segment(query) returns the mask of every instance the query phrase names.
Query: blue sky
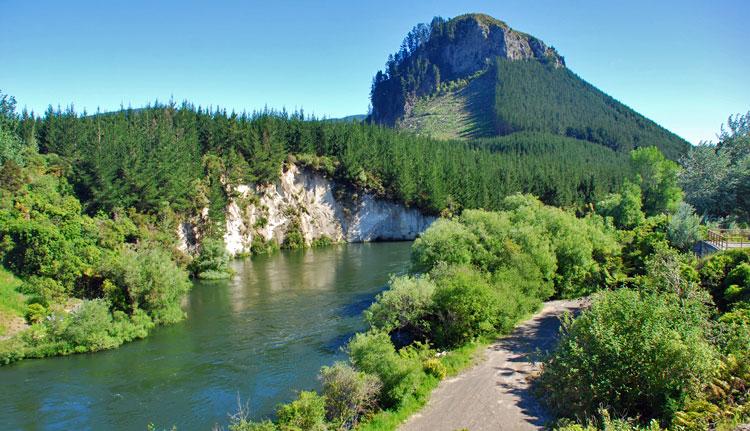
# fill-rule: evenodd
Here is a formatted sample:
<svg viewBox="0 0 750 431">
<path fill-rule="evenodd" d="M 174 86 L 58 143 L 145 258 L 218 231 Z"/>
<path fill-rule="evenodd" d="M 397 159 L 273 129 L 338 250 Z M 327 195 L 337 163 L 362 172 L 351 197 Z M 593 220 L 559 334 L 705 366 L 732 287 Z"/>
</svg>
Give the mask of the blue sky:
<svg viewBox="0 0 750 431">
<path fill-rule="evenodd" d="M 729 114 L 750 111 L 750 55 L 748 51 L 750 0 L 681 1 L 521 0 L 468 1 L 442 0 L 425 1 L 383 0 L 376 2 L 342 1 L 23 1 L 0 0 L 0 90 L 15 96 L 20 106 L 40 112 L 50 106 L 74 104 L 76 110 L 111 110 L 123 105 L 140 106 L 153 100 L 187 100 L 202 105 L 217 105 L 239 111 L 267 107 L 305 108 L 305 112 L 334 117 L 367 112 L 371 76 L 384 64 L 388 54 L 396 50 L 407 31 L 417 22 L 428 22 L 434 16 L 452 17 L 467 12 L 484 12 L 503 20 L 516 29 L 529 33 L 556 47 L 576 74 L 695 144 L 702 139 L 712 139 Z"/>
</svg>

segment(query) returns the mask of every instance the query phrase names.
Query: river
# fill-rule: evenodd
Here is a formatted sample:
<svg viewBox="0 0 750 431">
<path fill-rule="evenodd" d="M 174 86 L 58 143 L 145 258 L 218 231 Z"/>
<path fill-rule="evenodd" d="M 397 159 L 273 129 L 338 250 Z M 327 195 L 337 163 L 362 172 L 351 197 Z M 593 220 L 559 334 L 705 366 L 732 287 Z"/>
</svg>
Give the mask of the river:
<svg viewBox="0 0 750 431">
<path fill-rule="evenodd" d="M 177 426 L 178 430 L 210 430 L 215 424 L 226 428 L 228 414 L 237 410 L 238 397 L 256 419 L 272 415 L 276 404 L 292 400 L 296 390 L 319 387 L 316 377 L 319 367 L 347 357 L 341 349 L 352 334 L 364 327 L 361 313 L 384 287 L 390 275 L 408 270 L 410 242 L 394 243 L 351 244 L 301 251 L 289 251 L 235 261 L 232 266 L 238 274 L 230 281 L 198 282 L 185 300 L 186 321 L 156 330 L 148 338 L 105 352 L 26 361 L 0 368 L 0 428 L 4 430 L 145 430 L 150 421 L 159 429 Z"/>
</svg>

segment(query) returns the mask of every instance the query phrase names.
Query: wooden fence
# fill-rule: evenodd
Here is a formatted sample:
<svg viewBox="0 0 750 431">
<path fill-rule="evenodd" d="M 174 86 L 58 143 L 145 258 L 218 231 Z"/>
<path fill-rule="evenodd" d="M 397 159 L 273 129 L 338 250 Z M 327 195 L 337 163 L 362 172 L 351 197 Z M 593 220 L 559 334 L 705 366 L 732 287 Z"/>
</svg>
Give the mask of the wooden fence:
<svg viewBox="0 0 750 431">
<path fill-rule="evenodd" d="M 720 250 L 723 250 L 739 248 L 750 248 L 750 230 L 744 229 L 708 229 L 707 242 Z"/>
</svg>

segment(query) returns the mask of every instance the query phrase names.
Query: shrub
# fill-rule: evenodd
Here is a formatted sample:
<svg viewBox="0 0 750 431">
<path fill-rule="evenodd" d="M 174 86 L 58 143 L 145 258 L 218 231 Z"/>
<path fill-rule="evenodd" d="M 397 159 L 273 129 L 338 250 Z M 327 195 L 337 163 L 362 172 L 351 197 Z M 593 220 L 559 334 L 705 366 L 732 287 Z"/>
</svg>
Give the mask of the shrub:
<svg viewBox="0 0 750 431">
<path fill-rule="evenodd" d="M 645 220 L 645 216 L 642 210 L 641 193 L 640 187 L 630 182 L 626 181 L 622 188 L 620 193 L 610 195 L 604 200 L 597 203 L 596 207 L 597 213 L 605 217 L 611 218 L 615 226 L 621 229 L 632 229 L 639 225 Z"/>
<path fill-rule="evenodd" d="M 453 220 L 439 219 L 432 224 L 414 243 L 412 249 L 412 261 L 417 269 L 428 271 L 439 262 L 443 262 L 447 264 L 468 264 L 472 262 L 472 256 L 478 243 L 478 238 L 459 222 Z"/>
<path fill-rule="evenodd" d="M 325 398 L 312 391 L 301 391 L 298 398 L 290 403 L 279 406 L 277 410 L 278 426 L 282 431 L 326 431 L 325 416 Z"/>
<path fill-rule="evenodd" d="M 400 405 L 408 398 L 414 395 L 426 376 L 423 371 L 420 358 L 413 354 L 411 350 L 404 348 L 401 352 L 397 352 L 387 333 L 382 332 L 357 333 L 348 346 L 350 360 L 356 369 L 377 376 L 384 385 L 380 395 L 380 399 L 384 407 L 392 407 Z"/>
<path fill-rule="evenodd" d="M 448 372 L 446 367 L 439 359 L 435 358 L 430 358 L 425 360 L 423 364 L 424 371 L 429 375 L 433 376 L 440 380 L 444 379 L 447 375 Z"/>
<path fill-rule="evenodd" d="M 750 264 L 742 262 L 738 265 L 727 274 L 726 283 L 728 286 L 724 293 L 724 299 L 728 304 L 732 304 L 744 302 L 746 303 L 750 302 Z"/>
<path fill-rule="evenodd" d="M 112 325 L 112 317 L 109 311 L 108 303 L 100 299 L 95 300 L 84 300 L 75 311 L 70 313 L 67 317 L 70 320 L 61 332 L 56 334 L 53 329 L 52 333 L 71 345 L 76 352 L 80 352 L 95 351 L 115 347 L 122 343 L 121 341 L 110 335 L 109 331 Z"/>
<path fill-rule="evenodd" d="M 540 393 L 548 406 L 559 415 L 567 417 L 587 417 L 594 414 L 601 405 L 625 415 L 640 415 L 645 420 L 656 418 L 668 421 L 684 402 L 687 396 L 698 393 L 716 368 L 716 352 L 706 340 L 705 327 L 706 309 L 701 302 L 678 299 L 675 295 L 661 294 L 649 295 L 626 289 L 596 294 L 591 308 L 573 321 L 565 321 L 566 333 L 557 348 L 546 361 L 540 381 Z"/>
<path fill-rule="evenodd" d="M 184 314 L 181 309 L 179 302 L 183 295 L 188 292 L 191 286 L 186 272 L 178 267 L 171 259 L 169 253 L 160 248 L 152 247 L 133 249 L 125 248 L 104 263 L 100 271 L 105 280 L 103 287 L 105 297 L 113 303 L 114 307 L 132 314 L 136 309 L 141 308 L 146 311 L 155 323 L 169 323 L 181 320 Z"/>
<path fill-rule="evenodd" d="M 278 431 L 279 427 L 274 423 L 269 420 L 263 420 L 258 422 L 254 421 L 247 420 L 246 418 L 240 418 L 232 421 L 229 426 L 229 431 Z"/>
<path fill-rule="evenodd" d="M 434 283 L 426 276 L 417 277 L 404 276 L 392 278 L 388 289 L 377 296 L 376 300 L 365 313 L 365 318 L 374 327 L 388 332 L 403 331 L 415 339 L 423 339 L 429 335 L 430 325 L 428 318 L 433 306 L 433 296 L 435 289 Z"/>
<path fill-rule="evenodd" d="M 21 286 L 20 291 L 30 297 L 30 302 L 37 302 L 43 305 L 47 305 L 66 296 L 66 290 L 64 286 L 52 278 L 31 276 Z"/>
<path fill-rule="evenodd" d="M 735 301 L 743 299 L 742 286 L 748 286 L 747 282 L 749 279 L 743 277 L 743 274 L 746 270 L 736 268 L 744 264 L 750 264 L 750 251 L 746 250 L 728 250 L 711 256 L 707 259 L 703 261 L 699 267 L 699 272 L 701 284 L 709 290 L 717 304 L 725 311 L 735 305 Z M 730 272 L 737 270 L 733 274 L 730 279 Z M 731 288 L 734 284 L 738 288 Z"/>
<path fill-rule="evenodd" d="M 668 237 L 671 244 L 675 247 L 683 251 L 690 251 L 695 244 L 702 238 L 701 223 L 700 217 L 695 214 L 694 208 L 685 202 L 681 202 L 678 207 L 676 212 L 671 217 L 668 229 Z"/>
<path fill-rule="evenodd" d="M 227 278 L 231 275 L 231 271 L 229 267 L 229 257 L 222 239 L 206 238 L 202 243 L 198 256 L 191 262 L 190 267 L 192 273 L 199 278 L 206 279 L 214 279 Z"/>
<path fill-rule="evenodd" d="M 437 281 L 437 287 L 434 296 L 436 320 L 435 333 L 436 342 L 444 346 L 458 346 L 470 341 L 481 335 L 493 333 L 497 322 L 500 300 L 485 276 L 477 271 L 467 267 L 454 267 L 441 274 Z"/>
<path fill-rule="evenodd" d="M 47 314 L 47 309 L 42 305 L 38 303 L 33 303 L 28 305 L 25 315 L 27 322 L 32 323 L 38 323 L 42 321 Z"/>
<path fill-rule="evenodd" d="M 327 420 L 337 429 L 341 430 L 355 428 L 361 417 L 368 415 L 376 408 L 378 396 L 382 387 L 380 380 L 375 376 L 360 372 L 341 362 L 337 362 L 332 367 L 323 367 L 320 374 L 325 400 Z"/>
</svg>

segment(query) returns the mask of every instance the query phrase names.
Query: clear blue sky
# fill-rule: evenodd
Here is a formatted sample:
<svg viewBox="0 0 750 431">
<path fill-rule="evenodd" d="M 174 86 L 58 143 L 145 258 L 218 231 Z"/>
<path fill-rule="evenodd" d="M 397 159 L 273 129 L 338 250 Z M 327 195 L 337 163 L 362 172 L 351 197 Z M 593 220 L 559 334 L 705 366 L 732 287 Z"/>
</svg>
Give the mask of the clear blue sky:
<svg viewBox="0 0 750 431">
<path fill-rule="evenodd" d="M 417 22 L 427 22 L 434 16 L 452 17 L 467 12 L 485 12 L 507 22 L 511 27 L 534 35 L 557 48 L 574 72 L 613 96 L 695 144 L 702 139 L 712 139 L 729 114 L 750 111 L 750 53 L 747 42 L 750 37 L 750 0 L 614 1 L 515 0 L 469 1 L 441 0 L 425 1 L 383 0 L 375 2 L 345 1 L 60 1 L 0 0 L 0 90 L 15 96 L 21 106 L 40 112 L 52 106 L 73 104 L 77 110 L 111 110 L 123 105 L 136 107 L 155 100 L 187 100 L 202 105 L 217 105 L 239 111 L 268 107 L 304 108 L 306 112 L 335 117 L 366 112 L 372 75 L 383 65 L 388 54 L 396 50 L 406 32 Z"/>
</svg>

